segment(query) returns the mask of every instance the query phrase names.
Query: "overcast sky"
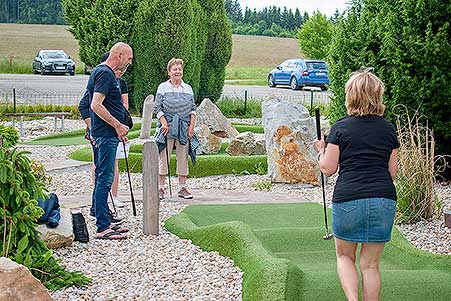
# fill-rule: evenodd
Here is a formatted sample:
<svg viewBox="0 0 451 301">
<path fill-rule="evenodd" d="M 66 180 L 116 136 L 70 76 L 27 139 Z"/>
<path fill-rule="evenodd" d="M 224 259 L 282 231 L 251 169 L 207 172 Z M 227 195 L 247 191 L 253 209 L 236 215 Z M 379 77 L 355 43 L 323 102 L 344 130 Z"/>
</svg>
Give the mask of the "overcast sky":
<svg viewBox="0 0 451 301">
<path fill-rule="evenodd" d="M 255 8 L 258 10 L 264 7 L 275 5 L 278 7 L 282 8 L 285 6 L 294 10 L 298 7 L 301 12 L 307 11 L 311 15 L 315 11 L 319 9 L 322 13 L 328 15 L 326 16 L 331 16 L 337 8 L 341 12 L 343 12 L 346 6 L 346 2 L 349 0 L 318 0 L 314 1 L 310 0 L 239 0 L 243 13 L 246 6 L 252 9 Z"/>
</svg>

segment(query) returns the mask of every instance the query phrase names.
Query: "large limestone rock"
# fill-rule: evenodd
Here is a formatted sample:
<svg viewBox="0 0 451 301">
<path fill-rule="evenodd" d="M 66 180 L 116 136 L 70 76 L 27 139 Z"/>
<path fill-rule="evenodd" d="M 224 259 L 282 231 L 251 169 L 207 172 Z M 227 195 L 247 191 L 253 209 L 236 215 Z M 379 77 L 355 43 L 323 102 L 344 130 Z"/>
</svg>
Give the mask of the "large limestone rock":
<svg viewBox="0 0 451 301">
<path fill-rule="evenodd" d="M 30 300 L 37 301 L 48 301 L 53 300 L 49 294 L 46 288 L 42 285 L 40 281 L 35 278 L 27 268 L 10 260 L 10 259 L 4 257 L 0 257 L 0 301 L 26 301 Z"/>
<path fill-rule="evenodd" d="M 258 155 L 262 155 L 266 154 L 265 144 L 265 140 L 257 140 L 252 132 L 243 132 L 238 135 L 234 138 L 232 140 L 226 150 L 226 152 L 232 156 L 241 156 Z"/>
<path fill-rule="evenodd" d="M 217 136 L 212 134 L 208 126 L 204 124 L 200 125 L 195 127 L 195 131 L 196 135 L 199 139 L 200 145 L 196 150 L 197 155 L 198 154 L 215 154 L 219 152 L 221 148 L 222 140 L 222 139 Z"/>
<path fill-rule="evenodd" d="M 272 182 L 293 183 L 301 183 L 318 185 L 319 181 L 319 168 L 316 159 L 316 153 L 312 144 L 316 136 L 316 132 L 314 118 L 311 118 L 308 111 L 305 107 L 272 96 L 262 103 L 263 122 L 265 134 L 266 148 L 268 156 L 268 172 L 271 178 Z"/>
<path fill-rule="evenodd" d="M 228 120 L 222 113 L 216 105 L 212 103 L 210 99 L 204 99 L 197 109 L 196 124 L 200 126 L 201 125 L 205 125 L 209 128 L 211 133 L 219 137 L 224 138 L 228 137 L 229 138 L 237 136 L 239 133 L 231 124 Z"/>
<path fill-rule="evenodd" d="M 61 247 L 67 247 L 71 245 L 74 239 L 73 232 L 72 223 L 72 219 L 71 214 L 69 209 L 60 208 L 61 212 L 61 219 L 59 225 L 55 228 L 49 228 L 45 225 L 40 225 L 36 228 L 40 232 L 40 236 L 44 241 L 48 248 L 55 249 Z"/>
</svg>

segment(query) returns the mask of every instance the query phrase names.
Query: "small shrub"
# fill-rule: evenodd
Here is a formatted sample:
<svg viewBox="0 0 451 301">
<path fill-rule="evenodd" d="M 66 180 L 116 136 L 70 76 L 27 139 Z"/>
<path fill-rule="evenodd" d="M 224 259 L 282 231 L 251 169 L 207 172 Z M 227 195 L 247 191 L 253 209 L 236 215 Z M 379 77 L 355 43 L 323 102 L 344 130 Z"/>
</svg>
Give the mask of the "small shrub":
<svg viewBox="0 0 451 301">
<path fill-rule="evenodd" d="M 400 146 L 398 151 L 399 163 L 399 171 L 397 177 L 396 184 L 398 200 L 397 209 L 397 217 L 396 219 L 398 223 L 413 223 L 423 219 L 430 219 L 436 214 L 441 214 L 442 205 L 433 188 L 434 180 L 445 164 L 440 164 L 444 158 L 441 156 L 435 156 L 435 143 L 433 132 L 428 128 L 428 124 L 424 125 L 421 123 L 422 117 L 415 113 L 412 117 L 404 106 L 401 106 L 405 112 L 397 116 L 397 129 Z"/>
<path fill-rule="evenodd" d="M 255 189 L 255 190 L 264 191 L 270 191 L 272 187 L 272 185 L 271 181 L 259 181 L 261 182 L 257 182 L 252 185 Z"/>
<path fill-rule="evenodd" d="M 17 144 L 19 140 L 19 136 L 16 129 L 12 127 L 1 125 L 0 126 L 0 137 L 4 138 L 3 139 L 3 143 L 5 147 L 13 147 Z"/>
<path fill-rule="evenodd" d="M 262 162 L 258 162 L 254 167 L 254 172 L 259 175 L 266 175 L 267 173 L 267 166 L 265 166 Z"/>
<path fill-rule="evenodd" d="M 9 258 L 29 268 L 32 274 L 37 278 L 49 289 L 54 290 L 75 285 L 81 287 L 92 281 L 79 272 L 69 272 L 60 265 L 60 261 L 52 256 L 52 251 L 47 248 L 36 229 L 36 220 L 42 215 L 43 211 L 37 204 L 37 198 L 45 199 L 46 189 L 44 183 L 33 174 L 31 163 L 25 152 L 10 148 L 0 147 L 0 196 L 0 233 L 3 233 L 0 243 L 1 256 Z"/>
</svg>

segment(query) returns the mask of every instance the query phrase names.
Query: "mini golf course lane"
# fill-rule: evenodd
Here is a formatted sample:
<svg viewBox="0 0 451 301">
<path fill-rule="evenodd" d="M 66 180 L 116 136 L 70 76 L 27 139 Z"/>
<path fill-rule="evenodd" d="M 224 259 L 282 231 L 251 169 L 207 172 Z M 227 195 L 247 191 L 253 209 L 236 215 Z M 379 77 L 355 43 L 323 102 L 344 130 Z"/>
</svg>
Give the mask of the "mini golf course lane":
<svg viewBox="0 0 451 301">
<path fill-rule="evenodd" d="M 317 204 L 250 204 L 248 205 L 195 205 L 187 207 L 182 213 L 173 217 L 166 222 L 166 227 L 172 232 L 180 236 L 191 240 L 205 250 L 216 250 L 221 254 L 232 258 L 237 266 L 243 270 L 243 300 L 344 300 L 336 270 L 336 260 L 333 240 L 323 242 L 324 228 L 323 208 Z M 381 263 L 382 287 L 381 300 L 451 300 L 451 256 L 437 255 L 417 250 L 400 235 L 398 231 L 394 230 L 391 242 L 387 244 Z"/>
</svg>

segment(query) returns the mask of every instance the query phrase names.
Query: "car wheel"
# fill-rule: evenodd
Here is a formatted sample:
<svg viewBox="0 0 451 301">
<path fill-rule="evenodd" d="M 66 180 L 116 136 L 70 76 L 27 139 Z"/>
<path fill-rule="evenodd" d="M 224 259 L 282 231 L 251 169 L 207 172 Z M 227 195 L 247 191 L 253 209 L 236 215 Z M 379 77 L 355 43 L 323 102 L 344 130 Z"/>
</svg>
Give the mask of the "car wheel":
<svg viewBox="0 0 451 301">
<path fill-rule="evenodd" d="M 271 87 L 276 87 L 276 84 L 274 83 L 274 79 L 273 75 L 269 75 L 268 78 L 268 86 Z"/>
<path fill-rule="evenodd" d="M 301 88 L 298 85 L 296 77 L 292 77 L 290 83 L 291 89 L 294 90 L 298 90 Z"/>
<path fill-rule="evenodd" d="M 41 72 L 40 70 L 41 75 L 46 75 L 45 71 L 46 70 L 41 67 Z"/>
<path fill-rule="evenodd" d="M 69 76 L 74 76 L 75 74 L 75 72 L 73 71 L 69 73 L 71 75 Z"/>
<path fill-rule="evenodd" d="M 32 69 L 32 73 L 34 74 L 38 74 L 38 71 L 33 68 Z"/>
</svg>

